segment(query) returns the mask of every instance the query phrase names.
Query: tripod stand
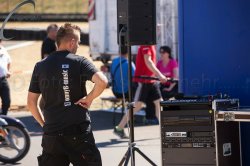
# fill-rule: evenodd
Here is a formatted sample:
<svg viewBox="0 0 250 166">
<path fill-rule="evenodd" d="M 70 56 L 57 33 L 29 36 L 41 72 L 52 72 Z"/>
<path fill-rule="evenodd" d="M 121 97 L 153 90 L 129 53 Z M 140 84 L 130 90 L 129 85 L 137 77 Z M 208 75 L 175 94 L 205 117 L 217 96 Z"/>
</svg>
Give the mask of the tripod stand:
<svg viewBox="0 0 250 166">
<path fill-rule="evenodd" d="M 129 64 L 128 68 L 129 86 L 129 96 L 128 100 L 129 102 L 128 106 L 129 112 L 129 125 L 130 129 L 129 140 L 129 146 L 127 151 L 120 162 L 119 165 L 120 166 L 124 163 L 125 166 L 127 166 L 130 158 L 131 158 L 131 166 L 135 166 L 135 152 L 139 152 L 137 153 L 139 154 L 153 166 L 156 166 L 156 164 L 148 157 L 137 147 L 136 148 L 136 144 L 134 141 L 134 117 L 133 112 L 134 104 L 132 101 L 132 66 L 131 64 L 132 60 L 132 56 L 131 47 L 129 44 L 128 47 L 128 66 Z"/>
</svg>

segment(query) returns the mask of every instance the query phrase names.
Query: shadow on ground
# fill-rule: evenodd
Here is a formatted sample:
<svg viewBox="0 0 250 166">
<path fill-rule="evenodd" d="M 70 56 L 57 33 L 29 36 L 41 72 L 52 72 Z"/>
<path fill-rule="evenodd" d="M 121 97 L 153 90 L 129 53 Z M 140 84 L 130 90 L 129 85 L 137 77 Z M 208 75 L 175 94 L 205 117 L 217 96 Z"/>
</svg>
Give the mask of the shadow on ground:
<svg viewBox="0 0 250 166">
<path fill-rule="evenodd" d="M 108 112 L 100 110 L 96 110 L 98 111 L 90 111 L 92 121 L 92 125 L 93 131 L 105 130 L 114 128 L 114 122 L 113 120 L 115 114 L 115 124 L 118 124 L 121 118 L 121 114 L 117 113 Z M 19 119 L 25 124 L 31 136 L 38 136 L 42 135 L 42 129 L 40 126 L 31 115 L 30 116 L 16 117 Z M 143 125 L 142 121 L 143 117 L 141 116 L 135 116 L 135 126 L 141 126 Z"/>
<path fill-rule="evenodd" d="M 33 117 L 32 115 L 28 116 L 18 117 L 16 118 L 23 122 L 26 126 L 28 131 L 29 131 L 30 136 L 39 136 L 43 134 L 42 129 L 42 128 L 36 121 Z"/>
<path fill-rule="evenodd" d="M 18 166 L 22 164 L 20 163 L 10 163 L 12 164 L 2 163 L 0 161 L 0 166 L 2 165 L 5 166 L 11 166 L 15 165 Z"/>
<path fill-rule="evenodd" d="M 113 129 L 115 125 L 117 125 L 121 119 L 122 114 L 118 113 L 106 112 L 107 111 L 98 110 L 96 111 L 90 111 L 92 122 L 92 127 L 94 131 L 102 130 Z M 142 126 L 143 124 L 143 116 L 140 116 L 136 115 L 135 118 L 135 126 Z M 115 117 L 115 123 L 114 120 L 114 115 Z"/>
<path fill-rule="evenodd" d="M 103 142 L 97 143 L 96 144 L 98 148 L 103 148 L 116 145 L 115 147 L 125 147 L 123 146 L 127 147 L 127 145 L 123 145 L 117 146 L 117 144 L 118 144 L 126 142 L 128 143 L 129 139 L 110 139 L 110 141 Z M 159 137 L 155 137 L 157 138 L 144 139 L 136 140 L 137 143 L 140 142 L 151 140 L 159 140 Z"/>
</svg>

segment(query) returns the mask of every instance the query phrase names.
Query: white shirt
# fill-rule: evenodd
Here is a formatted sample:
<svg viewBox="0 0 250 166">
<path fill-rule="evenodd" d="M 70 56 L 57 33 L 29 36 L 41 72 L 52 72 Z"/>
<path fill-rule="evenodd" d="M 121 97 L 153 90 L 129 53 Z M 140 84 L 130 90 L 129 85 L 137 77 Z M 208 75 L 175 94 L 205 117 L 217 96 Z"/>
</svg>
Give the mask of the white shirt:
<svg viewBox="0 0 250 166">
<path fill-rule="evenodd" d="M 11 59 L 7 51 L 4 47 L 0 45 L 0 77 L 3 77 L 7 75 L 8 69 L 7 67 L 10 62 L 11 64 Z"/>
</svg>

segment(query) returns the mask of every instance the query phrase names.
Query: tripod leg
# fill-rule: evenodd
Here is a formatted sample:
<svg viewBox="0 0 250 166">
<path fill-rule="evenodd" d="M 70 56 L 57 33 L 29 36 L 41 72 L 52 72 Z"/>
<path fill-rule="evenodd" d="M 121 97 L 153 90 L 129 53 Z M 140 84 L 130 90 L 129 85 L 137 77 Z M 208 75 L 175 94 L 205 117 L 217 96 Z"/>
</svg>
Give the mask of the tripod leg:
<svg viewBox="0 0 250 166">
<path fill-rule="evenodd" d="M 117 107 L 116 109 L 116 103 L 113 103 L 113 110 L 114 108 L 113 113 L 113 126 L 117 125 L 116 124 L 115 117 L 116 119 L 116 111 Z"/>
<path fill-rule="evenodd" d="M 127 150 L 127 151 L 118 165 L 118 166 L 122 166 L 125 161 L 126 162 L 128 159 L 129 161 L 130 153 L 130 149 Z M 124 164 L 125 165 L 127 163 Z"/>
<path fill-rule="evenodd" d="M 128 149 L 128 153 L 125 161 L 124 166 L 127 166 L 130 158 L 131 157 L 131 153 L 130 149 Z"/>
<path fill-rule="evenodd" d="M 121 119 L 124 115 L 125 107 L 125 104 L 123 100 L 122 101 L 122 110 Z"/>
<path fill-rule="evenodd" d="M 132 148 L 135 150 L 133 151 L 136 151 L 146 160 L 153 166 L 157 166 L 154 162 L 145 155 L 141 150 L 136 147 Z"/>
<path fill-rule="evenodd" d="M 131 158 L 131 166 L 135 166 L 135 150 L 134 149 L 135 143 L 132 147 L 131 153 L 132 151 Z"/>
</svg>

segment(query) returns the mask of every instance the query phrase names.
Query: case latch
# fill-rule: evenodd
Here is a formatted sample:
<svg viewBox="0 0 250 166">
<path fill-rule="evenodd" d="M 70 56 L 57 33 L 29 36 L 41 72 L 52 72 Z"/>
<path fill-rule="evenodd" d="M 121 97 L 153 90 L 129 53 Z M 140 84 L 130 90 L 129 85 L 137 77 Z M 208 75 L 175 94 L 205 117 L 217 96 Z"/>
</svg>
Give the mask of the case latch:
<svg viewBox="0 0 250 166">
<path fill-rule="evenodd" d="M 235 121 L 235 116 L 234 112 L 225 112 L 224 115 L 224 121 Z"/>
</svg>

